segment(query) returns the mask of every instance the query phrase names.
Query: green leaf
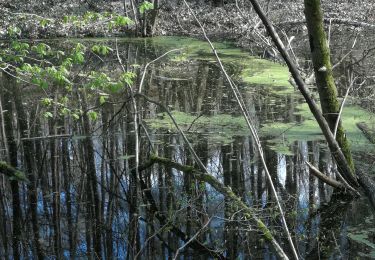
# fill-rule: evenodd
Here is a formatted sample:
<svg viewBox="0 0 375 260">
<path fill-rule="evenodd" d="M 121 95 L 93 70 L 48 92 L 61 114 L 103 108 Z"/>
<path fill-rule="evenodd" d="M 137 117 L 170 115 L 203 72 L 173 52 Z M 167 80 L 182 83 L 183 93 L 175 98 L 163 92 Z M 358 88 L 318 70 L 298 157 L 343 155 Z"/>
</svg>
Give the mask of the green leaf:
<svg viewBox="0 0 375 260">
<path fill-rule="evenodd" d="M 90 111 L 87 113 L 89 117 L 92 121 L 96 121 L 98 117 L 98 116 L 97 112 L 93 111 Z"/>
<path fill-rule="evenodd" d="M 40 43 L 32 47 L 33 52 L 34 51 L 41 56 L 46 56 L 50 51 L 51 50 L 50 46 L 44 43 Z"/>
<path fill-rule="evenodd" d="M 147 2 L 149 1 L 144 1 L 144 2 L 140 4 L 139 9 L 140 13 L 143 14 L 147 11 L 150 10 L 154 9 L 154 7 L 153 3 Z"/>
<path fill-rule="evenodd" d="M 84 51 L 86 48 L 83 44 L 79 43 L 78 42 L 75 48 L 76 53 L 77 52 L 80 51 Z"/>
<path fill-rule="evenodd" d="M 46 19 L 44 18 L 40 20 L 39 23 L 42 28 L 46 27 L 51 21 L 50 19 Z"/>
<path fill-rule="evenodd" d="M 67 115 L 71 112 L 70 111 L 68 108 L 64 107 L 60 110 L 60 114 L 63 115 Z"/>
<path fill-rule="evenodd" d="M 20 36 L 21 34 L 21 29 L 17 27 L 12 27 L 8 28 L 7 32 L 9 36 L 13 38 L 17 36 Z"/>
<path fill-rule="evenodd" d="M 106 55 L 111 51 L 112 51 L 114 50 L 109 47 L 110 46 L 103 45 L 95 45 L 90 49 L 95 53 L 101 55 Z"/>
<path fill-rule="evenodd" d="M 53 100 L 54 99 L 48 98 L 43 98 L 42 100 L 42 104 L 46 106 L 50 106 L 52 104 Z"/>
<path fill-rule="evenodd" d="M 114 21 L 114 25 L 115 25 L 119 27 L 121 26 L 125 26 L 133 23 L 133 22 L 129 17 L 121 16 L 117 16 Z"/>
<path fill-rule="evenodd" d="M 67 96 L 63 96 L 60 100 L 61 103 L 64 104 L 68 103 L 69 99 Z"/>
<path fill-rule="evenodd" d="M 85 59 L 84 58 L 84 53 L 80 51 L 78 52 L 77 52 L 73 55 L 72 59 L 73 57 L 73 63 L 78 64 L 83 64 Z"/>
<path fill-rule="evenodd" d="M 68 23 L 70 19 L 68 18 L 70 17 L 65 15 L 63 18 L 63 23 L 66 24 Z"/>
<path fill-rule="evenodd" d="M 132 72 L 131 72 L 127 72 L 123 73 L 120 77 L 120 81 L 129 85 L 130 87 L 133 83 L 134 78 L 135 80 L 136 74 Z"/>
<path fill-rule="evenodd" d="M 73 119 L 78 120 L 80 118 L 79 114 L 75 113 L 72 113 L 72 115 Z"/>
<path fill-rule="evenodd" d="M 102 95 L 99 96 L 99 101 L 100 105 L 103 105 L 106 101 L 108 98 L 108 96 Z"/>
<path fill-rule="evenodd" d="M 46 118 L 53 118 L 53 114 L 52 113 L 47 111 L 48 112 L 45 112 L 43 116 Z"/>
</svg>

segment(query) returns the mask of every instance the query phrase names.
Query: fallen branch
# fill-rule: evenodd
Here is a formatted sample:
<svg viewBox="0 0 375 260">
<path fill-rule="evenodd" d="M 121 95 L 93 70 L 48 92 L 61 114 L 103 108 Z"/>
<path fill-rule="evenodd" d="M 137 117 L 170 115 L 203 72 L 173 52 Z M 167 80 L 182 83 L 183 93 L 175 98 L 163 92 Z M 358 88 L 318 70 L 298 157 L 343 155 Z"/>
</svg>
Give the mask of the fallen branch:
<svg viewBox="0 0 375 260">
<path fill-rule="evenodd" d="M 362 172 L 362 170 L 357 167 L 356 170 L 357 173 L 359 178 L 359 181 L 372 206 L 374 210 L 375 208 L 375 182 L 369 175 Z"/>
<path fill-rule="evenodd" d="M 194 167 L 180 164 L 169 159 L 155 156 L 151 156 L 150 161 L 145 164 L 145 166 L 139 166 L 143 169 L 147 168 L 156 163 L 164 165 L 166 167 L 175 169 L 180 171 L 191 176 L 195 179 L 209 184 L 228 199 L 235 205 L 242 209 L 242 212 L 245 218 L 253 222 L 253 223 L 263 235 L 264 239 L 270 243 L 280 259 L 289 259 L 274 237 L 271 232 L 263 222 L 263 221 L 256 216 L 256 212 L 247 206 L 231 189 L 232 188 L 226 186 L 222 183 L 212 176 L 208 174 L 198 170 Z"/>
<path fill-rule="evenodd" d="M 375 132 L 374 130 L 369 128 L 367 124 L 364 122 L 359 122 L 361 123 L 357 123 L 357 126 L 362 132 L 365 136 L 371 143 L 375 144 Z"/>
<path fill-rule="evenodd" d="M 344 184 L 333 179 L 319 171 L 318 169 L 308 162 L 306 161 L 307 166 L 309 167 L 311 171 L 309 172 L 311 173 L 319 179 L 325 183 L 335 188 L 340 189 L 345 189 L 345 188 Z"/>
</svg>

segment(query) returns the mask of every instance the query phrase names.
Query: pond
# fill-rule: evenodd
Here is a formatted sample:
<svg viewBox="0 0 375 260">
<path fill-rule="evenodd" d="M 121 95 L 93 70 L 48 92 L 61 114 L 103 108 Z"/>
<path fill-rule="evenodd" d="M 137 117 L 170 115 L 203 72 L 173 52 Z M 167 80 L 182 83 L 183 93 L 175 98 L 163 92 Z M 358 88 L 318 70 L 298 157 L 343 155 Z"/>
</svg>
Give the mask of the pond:
<svg viewBox="0 0 375 260">
<path fill-rule="evenodd" d="M 46 49 L 62 50 L 61 56 L 82 51 L 84 59 L 69 67 L 69 72 L 47 69 L 37 72 L 48 80 L 41 83 L 30 68 L 21 68 L 18 81 L 3 72 L 2 79 L 2 157 L 4 161 L 13 150 L 13 165 L 26 173 L 29 182 L 16 182 L 1 175 L 0 238 L 0 255 L 2 259 L 13 259 L 15 247 L 23 259 L 34 258 L 38 255 L 51 259 L 172 259 L 179 253 L 178 259 L 211 259 L 223 257 L 230 259 L 275 259 L 276 257 L 257 229 L 244 220 L 243 212 L 212 187 L 196 180 L 180 171 L 161 165 L 146 166 L 151 155 L 156 154 L 185 165 L 197 165 L 186 144 L 163 107 L 167 108 L 186 135 L 201 160 L 212 176 L 231 188 L 236 195 L 253 208 L 288 254 L 292 255 L 282 228 L 279 214 L 253 139 L 228 84 L 207 43 L 195 39 L 179 37 L 158 37 L 151 39 L 127 38 L 123 39 L 55 40 L 47 42 Z M 338 259 L 375 258 L 375 221 L 374 212 L 365 196 L 355 200 L 346 200 L 310 174 L 306 160 L 330 175 L 335 175 L 335 168 L 327 147 L 317 125 L 300 95 L 289 82 L 289 71 L 282 64 L 260 59 L 227 43 L 215 43 L 216 47 L 225 67 L 243 96 L 252 121 L 260 135 L 268 167 L 286 215 L 287 221 L 301 259 Z M 375 123 L 374 115 L 350 103 L 344 110 L 343 121 L 357 162 L 367 163 L 374 158 L 375 149 L 356 126 L 358 122 Z M 113 82 L 124 75 L 123 71 L 135 73 L 130 87 L 124 87 Z M 51 71 L 65 75 L 70 84 L 60 84 L 51 79 Z M 156 102 L 129 95 L 129 89 L 137 90 L 142 82 L 142 94 Z M 138 121 L 139 138 L 135 137 L 135 114 Z M 46 62 L 61 63 L 55 55 Z M 139 172 L 133 169 L 138 163 L 145 168 Z M 35 42 L 33 50 L 37 52 L 41 42 Z M 28 64 L 50 65 L 34 60 Z M 30 80 L 21 80 L 28 73 L 32 75 Z"/>
</svg>

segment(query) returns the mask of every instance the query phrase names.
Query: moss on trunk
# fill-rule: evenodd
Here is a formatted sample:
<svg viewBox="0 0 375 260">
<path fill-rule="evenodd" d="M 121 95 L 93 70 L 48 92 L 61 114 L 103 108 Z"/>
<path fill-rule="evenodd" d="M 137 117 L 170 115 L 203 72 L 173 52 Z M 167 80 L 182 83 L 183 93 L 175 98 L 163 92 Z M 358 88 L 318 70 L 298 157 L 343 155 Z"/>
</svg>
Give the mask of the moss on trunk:
<svg viewBox="0 0 375 260">
<path fill-rule="evenodd" d="M 337 89 L 334 81 L 330 56 L 330 52 L 325 33 L 323 23 L 323 15 L 320 0 L 304 0 L 306 20 L 309 34 L 309 38 L 313 64 L 316 78 L 316 82 L 318 89 L 322 111 L 332 131 L 332 133 L 336 123 L 339 111 L 340 105 L 337 99 Z M 344 130 L 340 122 L 337 131 L 336 139 L 341 148 L 344 155 L 354 175 L 354 165 L 348 140 L 346 138 Z"/>
</svg>

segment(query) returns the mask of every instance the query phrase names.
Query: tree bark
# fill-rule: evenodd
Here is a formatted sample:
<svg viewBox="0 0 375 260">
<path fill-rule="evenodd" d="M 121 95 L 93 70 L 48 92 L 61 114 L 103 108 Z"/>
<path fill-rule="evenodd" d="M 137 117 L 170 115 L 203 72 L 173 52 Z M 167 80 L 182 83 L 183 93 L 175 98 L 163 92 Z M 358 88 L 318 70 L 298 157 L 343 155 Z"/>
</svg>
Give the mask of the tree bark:
<svg viewBox="0 0 375 260">
<path fill-rule="evenodd" d="M 330 128 L 330 126 L 320 110 L 318 106 L 313 99 L 304 81 L 301 76 L 297 67 L 288 53 L 285 48 L 276 31 L 257 1 L 255 0 L 250 0 L 256 12 L 259 16 L 266 28 L 269 34 L 286 63 L 299 90 L 305 99 L 311 111 L 320 127 L 329 147 L 332 154 L 335 159 L 338 166 L 339 170 L 347 181 L 354 187 L 358 187 L 358 183 L 357 179 L 354 175 L 353 170 L 346 158 L 339 144 L 334 137 Z"/>
<path fill-rule="evenodd" d="M 323 114 L 333 133 L 335 126 L 340 108 L 340 105 L 337 99 L 337 89 L 334 81 L 330 56 L 330 52 L 323 23 L 323 15 L 320 0 L 304 0 L 305 9 L 305 13 L 309 37 L 312 60 L 313 64 L 318 91 L 320 98 L 320 102 Z M 350 146 L 340 121 L 337 130 L 336 139 L 346 159 L 348 164 L 352 171 L 351 173 L 354 175 L 354 164 L 351 153 Z"/>
</svg>

